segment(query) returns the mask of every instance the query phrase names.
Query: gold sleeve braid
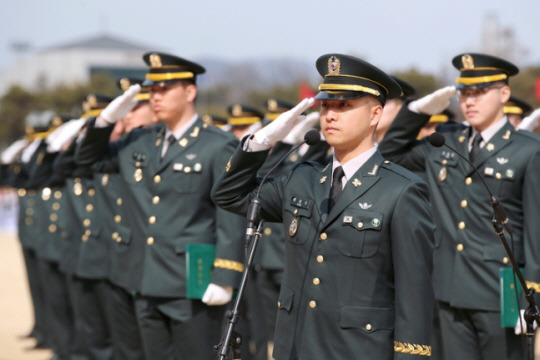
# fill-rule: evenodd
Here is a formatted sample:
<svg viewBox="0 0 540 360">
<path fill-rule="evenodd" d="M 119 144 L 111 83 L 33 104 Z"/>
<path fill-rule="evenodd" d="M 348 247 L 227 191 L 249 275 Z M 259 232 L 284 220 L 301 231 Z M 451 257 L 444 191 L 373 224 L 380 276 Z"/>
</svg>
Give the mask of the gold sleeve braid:
<svg viewBox="0 0 540 360">
<path fill-rule="evenodd" d="M 214 267 L 217 268 L 221 268 L 235 271 L 242 272 L 244 271 L 244 265 L 241 263 L 236 261 L 224 259 L 216 258 L 214 261 Z"/>
<path fill-rule="evenodd" d="M 540 283 L 535 282 L 531 281 L 526 281 L 526 286 L 529 288 L 534 288 L 537 293 L 539 293 L 540 291 Z"/>
<path fill-rule="evenodd" d="M 410 354 L 414 355 L 431 356 L 431 346 L 425 345 L 413 344 L 394 341 L 394 351 L 396 352 Z"/>
</svg>

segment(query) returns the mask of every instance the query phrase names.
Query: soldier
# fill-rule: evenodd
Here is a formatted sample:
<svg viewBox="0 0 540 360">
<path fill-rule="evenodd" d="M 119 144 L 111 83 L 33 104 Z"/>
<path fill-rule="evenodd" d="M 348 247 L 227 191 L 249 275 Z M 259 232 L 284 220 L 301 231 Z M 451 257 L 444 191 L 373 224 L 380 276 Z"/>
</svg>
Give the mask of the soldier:
<svg viewBox="0 0 540 360">
<path fill-rule="evenodd" d="M 241 139 L 246 133 L 252 133 L 262 127 L 263 114 L 258 110 L 251 106 L 240 104 L 232 104 L 227 109 L 229 116 L 226 123 L 230 126 L 226 130 L 231 132 L 237 139 Z"/>
<path fill-rule="evenodd" d="M 524 117 L 525 117 L 531 113 L 532 109 L 531 105 L 525 101 L 514 96 L 511 96 L 510 98 L 504 106 L 504 113 L 508 118 L 509 122 L 515 127 L 517 128 L 519 124 L 523 121 Z"/>
<path fill-rule="evenodd" d="M 150 103 L 155 116 L 165 126 L 134 130 L 117 142 L 108 145 L 108 139 L 114 123 L 124 117 L 136 103 L 135 96 L 141 88 L 136 84 L 114 101 L 90 126 L 77 155 L 78 161 L 82 166 L 90 166 L 98 160 L 111 162 L 111 169 L 116 165 L 125 184 L 121 189 L 123 216 L 117 220 L 118 235 L 125 244 L 125 271 L 130 274 L 128 289 L 136 290 L 135 308 L 147 359 L 212 359 L 216 356 L 212 348 L 219 340 L 225 304 L 229 302 L 243 270 L 242 255 L 243 236 L 240 218 L 215 207 L 210 198 L 210 190 L 238 142 L 232 135 L 204 123 L 196 113 L 195 102 L 197 95 L 196 76 L 206 71 L 198 64 L 173 55 L 153 52 L 144 55 L 143 59 L 150 68 L 144 85 L 150 87 Z M 191 265 L 191 257 L 186 250 L 203 249 L 202 245 L 211 245 L 216 251 L 210 260 L 213 265 L 210 283 L 202 283 L 205 273 L 187 274 L 187 267 Z M 201 278 L 202 295 L 187 293 L 192 285 L 199 286 L 199 274 Z M 209 259 L 200 257 L 202 264 Z"/>
<path fill-rule="evenodd" d="M 429 136 L 437 131 L 437 127 L 442 124 L 450 124 L 455 123 L 454 118 L 454 114 L 450 110 L 446 109 L 443 112 L 429 116 L 428 122 L 422 127 L 417 136 L 418 141 L 419 140 Z"/>
<path fill-rule="evenodd" d="M 511 266 L 502 244 L 492 225 L 493 212 L 488 195 L 478 174 L 452 151 L 444 147 L 436 149 L 425 141 L 417 141 L 416 136 L 431 114 L 436 113 L 447 107 L 450 98 L 456 91 L 452 85 L 409 104 L 403 111 L 408 111 L 412 116 L 398 116 L 379 147 L 385 156 L 414 171 L 422 171 L 426 174 L 437 227 L 434 261 L 433 284 L 438 305 L 443 345 L 444 359 L 522 359 L 521 342 L 512 329 L 500 327 L 501 319 L 499 289 L 499 269 Z M 540 249 L 540 228 L 537 224 L 539 202 L 538 179 L 540 168 L 540 144 L 537 136 L 528 132 L 515 130 L 504 114 L 504 105 L 510 97 L 509 77 L 518 73 L 518 68 L 506 60 L 485 54 L 468 53 L 455 56 L 451 63 L 461 72 L 456 80 L 461 111 L 468 124 L 441 125 L 439 129 L 448 144 L 462 154 L 468 154 L 495 196 L 500 200 L 507 212 L 513 232 L 513 245 L 518 263 L 525 266 L 524 277 L 538 286 L 540 279 L 540 268 L 536 255 Z"/>
<path fill-rule="evenodd" d="M 431 353 L 429 345 L 432 299 L 431 277 L 430 279 L 433 227 L 425 183 L 412 173 L 383 159 L 373 143 L 373 136 L 387 98 L 398 97 L 402 90 L 391 77 L 369 63 L 351 56 L 329 53 L 318 58 L 316 66 L 324 80 L 315 99 L 321 100 L 321 129 L 329 145 L 334 147 L 334 160 L 325 166 L 311 162 L 297 165 L 286 175 L 271 179 L 260 186 L 261 214 L 266 221 L 284 222 L 286 253 L 284 273 L 279 297 L 273 356 L 277 359 L 404 359 L 423 358 Z M 213 192 L 214 202 L 228 210 L 244 214 L 258 187 L 257 171 L 264 162 L 271 144 L 284 138 L 299 120 L 299 115 L 313 104 L 313 99 L 305 99 L 293 109 L 284 113 L 253 135 L 246 137 L 229 162 L 226 172 Z"/>
</svg>

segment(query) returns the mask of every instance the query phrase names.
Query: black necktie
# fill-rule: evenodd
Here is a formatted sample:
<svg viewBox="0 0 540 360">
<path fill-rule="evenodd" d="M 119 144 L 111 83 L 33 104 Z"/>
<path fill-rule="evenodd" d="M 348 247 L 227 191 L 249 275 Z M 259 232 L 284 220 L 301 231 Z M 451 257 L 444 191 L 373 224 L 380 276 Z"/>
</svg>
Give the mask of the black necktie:
<svg viewBox="0 0 540 360">
<path fill-rule="evenodd" d="M 329 207 L 329 212 L 335 204 L 338 198 L 342 191 L 342 179 L 344 175 L 343 167 L 339 166 L 334 169 L 333 176 L 333 178 L 331 188 Z"/>
<path fill-rule="evenodd" d="M 481 150 L 480 145 L 483 139 L 480 133 L 478 133 L 474 136 L 470 153 L 470 160 L 473 161 Z"/>
<path fill-rule="evenodd" d="M 175 136 L 172 134 L 170 134 L 167 139 L 167 144 L 166 142 L 167 147 L 162 151 L 162 157 L 160 158 L 164 158 L 167 152 L 170 148 L 172 145 L 176 140 Z"/>
</svg>

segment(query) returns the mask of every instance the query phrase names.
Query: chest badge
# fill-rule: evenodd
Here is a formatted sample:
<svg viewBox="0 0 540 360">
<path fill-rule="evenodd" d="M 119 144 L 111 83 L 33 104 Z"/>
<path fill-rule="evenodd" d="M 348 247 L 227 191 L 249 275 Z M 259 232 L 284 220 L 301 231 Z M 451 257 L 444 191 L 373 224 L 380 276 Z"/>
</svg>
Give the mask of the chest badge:
<svg viewBox="0 0 540 360">
<path fill-rule="evenodd" d="M 364 210 L 368 210 L 369 209 L 374 205 L 370 204 L 369 204 L 365 202 L 363 203 L 359 203 L 360 208 Z"/>
<path fill-rule="evenodd" d="M 506 158 L 501 157 L 497 157 L 497 159 L 496 159 L 499 164 L 503 165 L 507 163 L 508 163 L 509 160 Z"/>
<path fill-rule="evenodd" d="M 446 180 L 447 176 L 447 169 L 446 167 L 442 167 L 439 172 L 438 177 L 439 182 L 444 182 Z"/>
<path fill-rule="evenodd" d="M 137 168 L 134 173 L 133 177 L 136 182 L 141 182 L 143 178 L 143 174 L 142 169 L 138 168 Z"/>
<path fill-rule="evenodd" d="M 298 223 L 297 218 L 293 218 L 293 219 L 289 227 L 289 233 L 290 237 L 294 237 L 297 231 L 298 227 Z"/>
</svg>

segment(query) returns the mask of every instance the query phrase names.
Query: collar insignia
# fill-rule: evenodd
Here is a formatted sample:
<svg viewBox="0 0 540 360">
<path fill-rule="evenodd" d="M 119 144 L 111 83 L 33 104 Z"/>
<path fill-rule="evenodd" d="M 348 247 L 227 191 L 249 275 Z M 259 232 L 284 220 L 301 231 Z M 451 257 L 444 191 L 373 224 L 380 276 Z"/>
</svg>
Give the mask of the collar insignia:
<svg viewBox="0 0 540 360">
<path fill-rule="evenodd" d="M 377 174 L 378 166 L 376 163 L 373 168 L 369 173 L 368 171 L 368 175 L 372 175 L 373 176 Z"/>
<path fill-rule="evenodd" d="M 488 143 L 486 147 L 487 150 L 491 152 L 491 151 L 495 150 L 495 145 L 492 143 Z"/>
<path fill-rule="evenodd" d="M 322 184 L 327 180 L 327 176 L 326 175 L 324 176 L 320 179 L 320 184 Z"/>
<path fill-rule="evenodd" d="M 361 185 L 362 184 L 360 180 L 356 178 L 355 178 L 352 183 L 353 185 L 353 186 L 357 187 Z"/>
<path fill-rule="evenodd" d="M 462 143 L 465 141 L 465 136 L 460 136 L 458 140 L 461 144 Z"/>
<path fill-rule="evenodd" d="M 505 133 L 506 134 L 502 136 L 502 139 L 507 140 L 510 138 L 511 132 L 510 130 L 506 130 L 508 131 Z"/>
</svg>

